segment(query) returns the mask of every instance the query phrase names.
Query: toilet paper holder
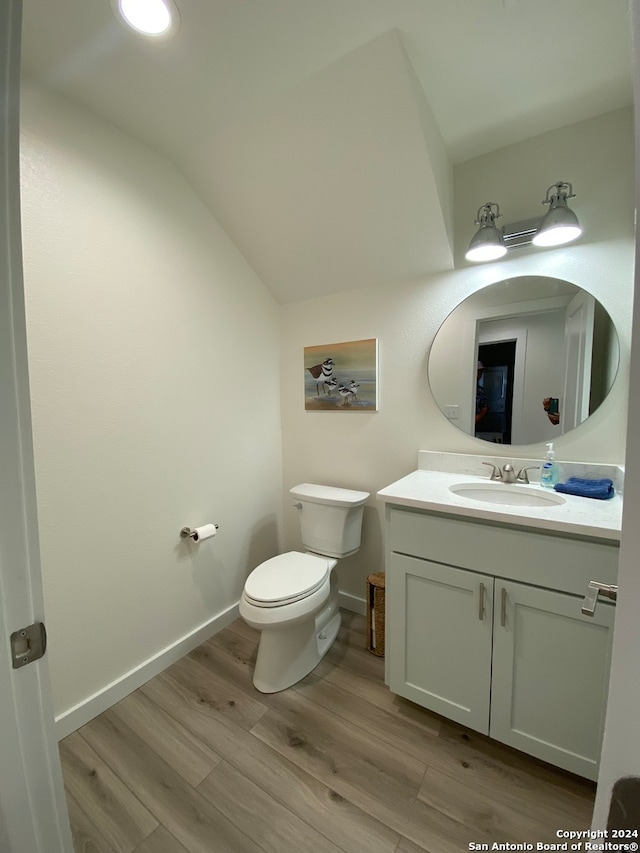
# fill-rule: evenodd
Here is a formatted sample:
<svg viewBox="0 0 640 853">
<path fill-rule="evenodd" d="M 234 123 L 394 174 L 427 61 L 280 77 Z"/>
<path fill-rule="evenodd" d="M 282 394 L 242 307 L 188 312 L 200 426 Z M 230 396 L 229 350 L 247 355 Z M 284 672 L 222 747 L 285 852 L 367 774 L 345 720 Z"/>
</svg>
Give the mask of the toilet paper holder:
<svg viewBox="0 0 640 853">
<path fill-rule="evenodd" d="M 189 527 L 185 526 L 180 531 L 180 537 L 184 539 L 186 538 L 190 538 L 197 542 L 199 541 L 199 530 L 196 528 L 193 529 Z M 219 528 L 218 524 L 213 524 L 212 526 L 217 531 Z"/>
</svg>

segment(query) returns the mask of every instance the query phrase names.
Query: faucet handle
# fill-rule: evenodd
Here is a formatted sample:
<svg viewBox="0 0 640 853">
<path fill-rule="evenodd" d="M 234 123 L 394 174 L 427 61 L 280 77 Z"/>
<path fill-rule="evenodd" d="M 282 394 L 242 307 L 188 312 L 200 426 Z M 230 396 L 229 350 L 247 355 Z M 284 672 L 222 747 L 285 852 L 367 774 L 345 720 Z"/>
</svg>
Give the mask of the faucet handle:
<svg viewBox="0 0 640 853">
<path fill-rule="evenodd" d="M 492 480 L 502 480 L 502 474 L 498 466 L 493 463 L 484 461 L 481 463 L 492 467 L 492 472 L 490 478 Z"/>
<path fill-rule="evenodd" d="M 529 466 L 521 468 L 517 476 L 517 481 L 523 483 L 528 484 L 530 483 L 529 478 L 527 472 L 529 470 L 539 470 L 540 466 Z"/>
</svg>

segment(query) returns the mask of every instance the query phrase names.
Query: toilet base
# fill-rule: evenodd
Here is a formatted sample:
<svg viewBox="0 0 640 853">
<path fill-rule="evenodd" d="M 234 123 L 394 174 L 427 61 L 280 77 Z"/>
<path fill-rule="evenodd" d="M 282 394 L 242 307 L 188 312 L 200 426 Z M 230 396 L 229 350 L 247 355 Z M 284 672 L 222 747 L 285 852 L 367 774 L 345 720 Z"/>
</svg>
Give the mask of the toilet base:
<svg viewBox="0 0 640 853">
<path fill-rule="evenodd" d="M 341 623 L 341 616 L 338 605 L 337 580 L 334 572 L 331 579 L 331 591 L 326 604 L 320 612 L 300 622 L 280 627 L 274 625 L 262 630 L 259 645 L 253 680 L 254 685 L 261 693 L 273 693 L 286 689 L 301 680 L 313 670 L 322 659 L 333 643 L 338 633 Z"/>
</svg>

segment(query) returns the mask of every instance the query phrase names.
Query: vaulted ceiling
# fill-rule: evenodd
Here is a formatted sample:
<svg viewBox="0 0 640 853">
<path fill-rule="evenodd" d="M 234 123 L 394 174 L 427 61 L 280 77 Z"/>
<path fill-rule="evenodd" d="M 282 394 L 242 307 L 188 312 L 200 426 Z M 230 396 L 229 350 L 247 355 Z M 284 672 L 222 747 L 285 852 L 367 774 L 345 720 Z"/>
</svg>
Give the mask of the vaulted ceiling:
<svg viewBox="0 0 640 853">
<path fill-rule="evenodd" d="M 632 101 L 630 28 L 626 0 L 293 0 L 177 0 L 181 28 L 172 40 L 156 42 L 141 39 L 117 22 L 109 0 L 28 0 L 24 3 L 23 64 L 25 78 L 60 93 L 162 152 L 179 167 L 276 298 L 283 302 L 370 285 L 401 281 L 453 267 L 452 166 L 543 132 L 629 105 Z"/>
</svg>

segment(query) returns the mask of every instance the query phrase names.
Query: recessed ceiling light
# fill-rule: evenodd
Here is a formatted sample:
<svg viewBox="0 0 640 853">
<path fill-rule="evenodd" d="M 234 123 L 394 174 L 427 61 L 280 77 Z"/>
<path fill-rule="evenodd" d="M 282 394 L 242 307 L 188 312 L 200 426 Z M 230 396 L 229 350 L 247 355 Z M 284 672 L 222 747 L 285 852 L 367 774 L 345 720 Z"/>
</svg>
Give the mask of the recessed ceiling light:
<svg viewBox="0 0 640 853">
<path fill-rule="evenodd" d="M 179 25 L 179 16 L 177 8 L 172 0 L 111 0 L 111 4 L 118 15 L 127 25 L 143 36 L 160 39 L 169 37 L 175 34 Z"/>
</svg>

